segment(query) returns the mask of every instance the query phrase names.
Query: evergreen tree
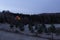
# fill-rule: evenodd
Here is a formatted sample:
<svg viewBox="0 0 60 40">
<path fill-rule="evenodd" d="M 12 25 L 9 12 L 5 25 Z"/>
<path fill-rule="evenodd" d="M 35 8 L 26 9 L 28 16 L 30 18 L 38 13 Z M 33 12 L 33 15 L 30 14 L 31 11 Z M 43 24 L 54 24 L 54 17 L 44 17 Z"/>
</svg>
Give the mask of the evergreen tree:
<svg viewBox="0 0 60 40">
<path fill-rule="evenodd" d="M 33 23 L 30 17 L 30 20 L 28 28 L 31 33 L 33 33 L 34 32 L 33 27 L 34 24 Z"/>
<path fill-rule="evenodd" d="M 12 23 L 10 25 L 10 29 L 12 29 L 14 27 Z"/>
<path fill-rule="evenodd" d="M 50 28 L 49 26 L 49 31 L 51 32 L 52 38 L 51 39 L 53 40 L 53 33 L 55 33 L 56 28 L 55 27 L 52 23 Z"/>
<path fill-rule="evenodd" d="M 46 27 L 45 24 L 42 24 L 42 28 L 45 33 L 47 33 L 48 32 Z"/>
<path fill-rule="evenodd" d="M 4 18 L 0 17 L 0 23 L 3 23 L 3 19 Z"/>
<path fill-rule="evenodd" d="M 35 24 L 35 30 L 39 29 L 38 28 L 38 26 L 36 22 Z"/>
<path fill-rule="evenodd" d="M 30 23 L 28 27 L 30 29 L 28 30 L 32 32 L 31 33 L 35 32 L 33 31 L 33 27 L 31 23 Z"/>
<path fill-rule="evenodd" d="M 24 24 L 22 23 L 20 23 L 19 26 L 20 31 L 24 31 Z"/>
<path fill-rule="evenodd" d="M 53 33 L 55 33 L 56 29 L 54 25 L 52 23 L 50 28 L 49 26 L 49 31 Z"/>
<path fill-rule="evenodd" d="M 37 31 L 39 34 L 43 32 L 42 24 L 40 27 L 40 24 Z"/>
</svg>

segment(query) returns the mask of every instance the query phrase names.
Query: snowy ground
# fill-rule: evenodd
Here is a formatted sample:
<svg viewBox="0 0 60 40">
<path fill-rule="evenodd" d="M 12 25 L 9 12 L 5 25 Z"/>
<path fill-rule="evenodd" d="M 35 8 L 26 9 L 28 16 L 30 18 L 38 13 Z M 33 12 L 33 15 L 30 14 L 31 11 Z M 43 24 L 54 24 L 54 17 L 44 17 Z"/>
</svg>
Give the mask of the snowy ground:
<svg viewBox="0 0 60 40">
<path fill-rule="evenodd" d="M 51 38 L 51 35 L 46 35 L 45 33 L 41 34 L 38 35 L 42 37 L 35 37 L 23 35 L 14 33 L 12 33 L 0 30 L 0 40 L 49 40 L 46 38 Z M 6 24 L 1 24 L 0 22 L 0 29 L 4 29 L 9 30 L 9 24 L 5 23 Z M 28 25 L 25 26 L 25 31 L 24 32 L 25 34 L 29 34 L 28 28 L 27 27 Z M 56 36 L 54 33 L 54 39 L 60 40 L 60 36 Z"/>
<path fill-rule="evenodd" d="M 11 33 L 6 32 L 2 31 L 0 31 L 0 40 L 49 40 L 47 39 L 40 38 L 34 37 L 33 37 L 22 35 Z"/>
</svg>

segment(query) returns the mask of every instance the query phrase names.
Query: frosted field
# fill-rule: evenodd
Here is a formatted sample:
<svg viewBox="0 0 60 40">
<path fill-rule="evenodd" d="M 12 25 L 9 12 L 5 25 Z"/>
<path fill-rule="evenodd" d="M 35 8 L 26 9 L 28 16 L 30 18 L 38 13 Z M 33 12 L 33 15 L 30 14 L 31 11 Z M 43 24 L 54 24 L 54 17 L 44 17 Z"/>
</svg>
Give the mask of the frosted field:
<svg viewBox="0 0 60 40">
<path fill-rule="evenodd" d="M 0 40 L 48 40 L 46 39 L 34 37 L 31 37 L 23 35 L 16 34 L 12 33 L 4 32 L 5 31 L 0 31 Z"/>
<path fill-rule="evenodd" d="M 35 37 L 23 35 L 14 33 L 12 33 L 0 30 L 0 40 L 49 40 L 46 38 L 51 38 L 51 35 L 46 35 L 45 33 L 41 34 L 38 35 L 41 36 L 41 38 L 39 37 Z M 6 24 L 8 23 L 2 24 L 0 22 L 0 29 L 10 30 L 9 29 L 9 24 Z M 28 25 L 25 25 L 27 26 L 23 26 L 25 27 L 25 31 L 24 32 L 25 34 L 29 34 Z M 56 36 L 54 33 L 54 39 L 59 40 L 60 39 L 60 35 Z M 53 24 L 57 27 L 60 27 L 60 24 Z M 51 25 L 48 25 L 46 24 L 47 27 Z M 30 35 L 32 35 L 31 33 Z M 17 28 L 17 30 L 18 30 L 18 29 Z"/>
</svg>

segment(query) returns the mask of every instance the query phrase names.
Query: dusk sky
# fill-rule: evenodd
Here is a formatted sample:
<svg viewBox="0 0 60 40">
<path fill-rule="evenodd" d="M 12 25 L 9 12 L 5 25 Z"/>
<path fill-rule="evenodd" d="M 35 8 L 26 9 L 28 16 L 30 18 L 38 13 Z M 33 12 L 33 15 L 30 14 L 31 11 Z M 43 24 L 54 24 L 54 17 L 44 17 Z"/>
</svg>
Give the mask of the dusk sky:
<svg viewBox="0 0 60 40">
<path fill-rule="evenodd" d="M 31 14 L 44 13 L 49 13 L 47 12 L 51 13 L 60 12 L 60 0 L 0 0 L 0 11 L 5 10 L 10 10 L 12 12 L 23 13 L 27 14 Z"/>
</svg>

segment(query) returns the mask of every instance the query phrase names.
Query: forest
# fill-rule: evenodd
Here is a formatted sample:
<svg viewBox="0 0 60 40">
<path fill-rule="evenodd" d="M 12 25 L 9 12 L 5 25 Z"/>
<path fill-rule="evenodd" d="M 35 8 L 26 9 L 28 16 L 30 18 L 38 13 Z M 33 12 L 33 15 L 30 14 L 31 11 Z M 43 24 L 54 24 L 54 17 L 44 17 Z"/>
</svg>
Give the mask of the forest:
<svg viewBox="0 0 60 40">
<path fill-rule="evenodd" d="M 0 13 L 0 21 L 7 20 L 5 21 L 9 21 L 6 19 L 11 19 L 9 20 L 16 18 L 14 17 L 19 16 L 22 20 L 21 21 L 25 23 L 30 23 L 28 22 L 37 23 L 43 24 L 41 23 L 46 24 L 59 24 L 60 22 L 60 13 L 47 13 L 35 14 L 32 15 L 20 13 L 14 13 L 9 11 L 5 11 L 5 10 L 1 12 Z"/>
</svg>

